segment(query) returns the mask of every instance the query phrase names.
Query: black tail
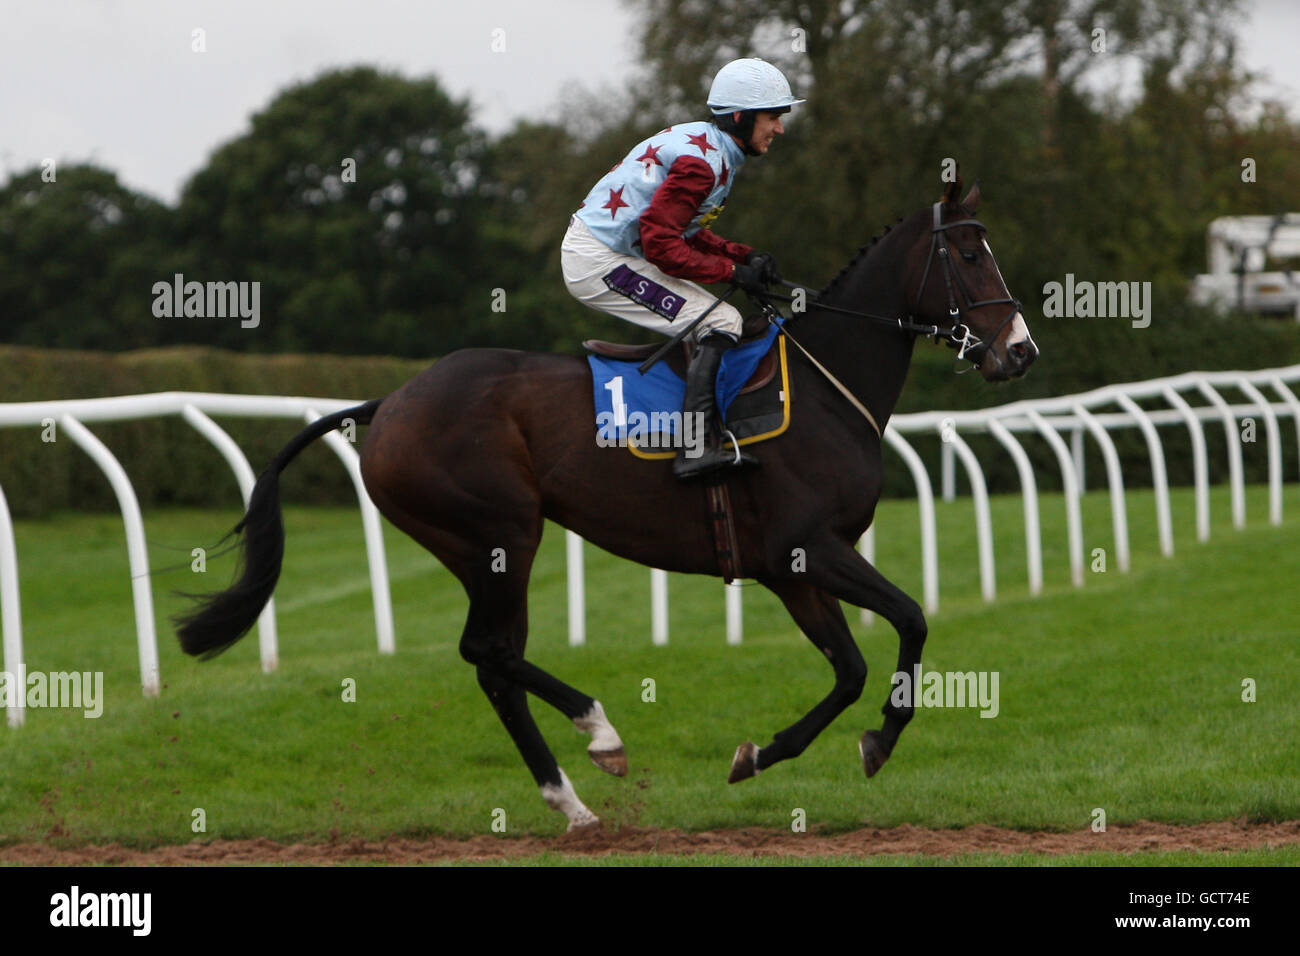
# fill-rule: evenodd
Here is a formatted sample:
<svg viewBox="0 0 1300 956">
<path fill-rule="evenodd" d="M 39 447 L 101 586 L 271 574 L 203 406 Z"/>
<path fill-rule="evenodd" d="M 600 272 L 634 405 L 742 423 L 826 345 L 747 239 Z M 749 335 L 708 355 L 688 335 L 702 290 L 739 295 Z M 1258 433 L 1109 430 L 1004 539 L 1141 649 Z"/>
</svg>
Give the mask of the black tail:
<svg viewBox="0 0 1300 956">
<path fill-rule="evenodd" d="M 238 579 L 224 591 L 197 599 L 197 606 L 187 613 L 173 619 L 183 652 L 206 660 L 223 652 L 249 631 L 270 599 L 281 571 L 285 537 L 281 517 L 278 481 L 280 472 L 310 443 L 350 419 L 359 424 L 368 424 L 384 399 L 378 399 L 322 417 L 297 435 L 283 448 L 258 478 L 251 496 L 246 514 L 230 533 L 243 534 L 241 563 L 242 571 Z"/>
</svg>

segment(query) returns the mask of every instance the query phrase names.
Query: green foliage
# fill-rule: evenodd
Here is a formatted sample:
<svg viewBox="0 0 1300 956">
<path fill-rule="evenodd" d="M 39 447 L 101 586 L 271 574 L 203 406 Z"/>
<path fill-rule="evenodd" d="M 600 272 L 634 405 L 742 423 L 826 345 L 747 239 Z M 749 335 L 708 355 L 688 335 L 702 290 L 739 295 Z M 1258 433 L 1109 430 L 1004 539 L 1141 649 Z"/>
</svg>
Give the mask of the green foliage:
<svg viewBox="0 0 1300 956">
<path fill-rule="evenodd" d="M 57 182 L 45 183 L 39 168 L 15 175 L 0 190 L 0 335 L 4 341 L 32 346 L 119 349 L 132 342 L 153 343 L 157 321 L 150 316 L 148 292 L 167 256 L 173 214 L 164 206 L 121 185 L 113 173 L 93 166 L 73 165 L 56 169 Z"/>
<path fill-rule="evenodd" d="M 418 355 L 455 348 L 473 336 L 471 317 L 487 314 L 492 253 L 482 235 L 487 202 L 481 194 L 485 139 L 470 125 L 468 105 L 450 100 L 434 79 L 412 80 L 360 68 L 330 73 L 285 91 L 253 119 L 251 132 L 219 149 L 185 188 L 176 215 L 197 275 L 262 281 L 267 320 L 265 330 L 251 336 L 232 323 L 207 327 L 207 341 L 234 348 Z"/>
</svg>

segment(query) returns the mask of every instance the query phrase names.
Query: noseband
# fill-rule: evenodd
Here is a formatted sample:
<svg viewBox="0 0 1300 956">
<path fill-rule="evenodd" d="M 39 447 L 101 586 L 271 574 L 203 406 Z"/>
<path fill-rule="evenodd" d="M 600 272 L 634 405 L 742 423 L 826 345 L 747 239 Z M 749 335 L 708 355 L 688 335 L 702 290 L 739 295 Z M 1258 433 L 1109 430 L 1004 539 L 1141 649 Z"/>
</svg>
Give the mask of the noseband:
<svg viewBox="0 0 1300 956">
<path fill-rule="evenodd" d="M 1021 310 L 1021 302 L 1010 296 L 1003 281 L 1006 297 L 974 301 L 965 283 L 953 265 L 946 236 L 946 230 L 960 226 L 972 226 L 982 231 L 987 231 L 986 225 L 975 219 L 967 219 L 943 223 L 941 219 L 941 200 L 933 205 L 932 242 L 915 302 L 919 303 L 925 289 L 932 263 L 938 258 L 945 283 L 949 307 L 948 312 L 953 324 L 945 338 L 948 345 L 958 349 L 957 360 L 965 359 L 976 365 L 1008 324 Z M 967 311 L 990 305 L 1009 304 L 1013 308 L 986 342 L 973 334 L 968 325 L 961 321 L 962 309 L 958 306 L 954 288 L 954 281 L 964 297 Z"/>
</svg>

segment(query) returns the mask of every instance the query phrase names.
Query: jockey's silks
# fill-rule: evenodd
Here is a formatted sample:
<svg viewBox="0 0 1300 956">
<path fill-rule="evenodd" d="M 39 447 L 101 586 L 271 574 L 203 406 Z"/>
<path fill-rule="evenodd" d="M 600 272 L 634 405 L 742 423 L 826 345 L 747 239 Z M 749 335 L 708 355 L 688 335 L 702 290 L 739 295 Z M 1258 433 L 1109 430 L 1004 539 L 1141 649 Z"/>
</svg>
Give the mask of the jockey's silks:
<svg viewBox="0 0 1300 956">
<path fill-rule="evenodd" d="M 682 233 L 687 239 L 709 225 L 718 214 L 730 191 L 736 171 L 744 163 L 745 154 L 732 137 L 709 122 L 701 121 L 668 127 L 639 143 L 593 187 L 576 213 L 594 235 L 613 250 L 625 255 L 644 256 L 640 241 L 639 221 L 678 158 L 694 158 L 707 163 L 714 173 L 714 185 Z"/>
</svg>

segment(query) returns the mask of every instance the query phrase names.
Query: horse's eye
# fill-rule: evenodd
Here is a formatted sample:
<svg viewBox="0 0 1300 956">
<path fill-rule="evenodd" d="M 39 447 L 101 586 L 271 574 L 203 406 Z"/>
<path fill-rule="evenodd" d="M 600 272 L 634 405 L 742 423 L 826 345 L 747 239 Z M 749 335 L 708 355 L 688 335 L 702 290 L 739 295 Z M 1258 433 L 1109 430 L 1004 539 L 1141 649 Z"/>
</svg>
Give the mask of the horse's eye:
<svg viewBox="0 0 1300 956">
<path fill-rule="evenodd" d="M 977 261 L 978 253 L 971 251 L 962 251 L 961 254 L 964 259 L 969 262 L 973 262 Z"/>
</svg>

